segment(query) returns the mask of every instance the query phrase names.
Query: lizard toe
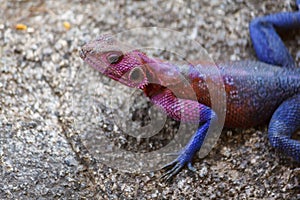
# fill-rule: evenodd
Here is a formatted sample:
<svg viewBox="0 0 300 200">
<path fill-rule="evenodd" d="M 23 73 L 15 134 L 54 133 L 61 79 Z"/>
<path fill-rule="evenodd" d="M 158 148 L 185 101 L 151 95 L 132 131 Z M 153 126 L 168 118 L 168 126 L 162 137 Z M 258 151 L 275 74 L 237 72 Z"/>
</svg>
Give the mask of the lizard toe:
<svg viewBox="0 0 300 200">
<path fill-rule="evenodd" d="M 187 165 L 188 169 L 193 172 L 197 171 L 196 170 L 192 165 L 190 158 L 191 157 L 185 157 L 185 154 L 183 154 L 171 162 L 165 165 L 162 169 L 167 171 L 160 177 L 161 180 L 165 182 L 169 182 L 174 176 L 180 172 L 185 165 Z"/>
<path fill-rule="evenodd" d="M 168 167 L 174 166 L 171 169 L 166 171 L 160 178 L 163 182 L 167 182 L 171 181 L 174 176 L 181 171 L 181 169 L 185 166 L 179 162 L 178 163 L 176 159 L 174 163 L 174 161 L 170 163 L 170 165 Z"/>
<path fill-rule="evenodd" d="M 190 171 L 195 172 L 196 172 L 196 167 L 195 169 L 190 161 L 187 166 Z"/>
</svg>

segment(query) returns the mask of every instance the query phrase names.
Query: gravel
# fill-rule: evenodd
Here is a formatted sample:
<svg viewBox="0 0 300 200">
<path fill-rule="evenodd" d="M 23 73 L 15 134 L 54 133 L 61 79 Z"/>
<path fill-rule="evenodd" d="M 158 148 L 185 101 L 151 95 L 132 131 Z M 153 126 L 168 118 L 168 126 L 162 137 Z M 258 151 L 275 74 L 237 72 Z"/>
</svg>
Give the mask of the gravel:
<svg viewBox="0 0 300 200">
<path fill-rule="evenodd" d="M 127 107 L 126 102 L 131 90 L 100 75 L 81 61 L 78 50 L 83 44 L 101 34 L 106 33 L 115 34 L 138 27 L 162 27 L 174 30 L 198 41 L 214 60 L 224 60 L 256 59 L 249 39 L 248 24 L 253 17 L 281 11 L 291 11 L 296 9 L 294 1 L 267 0 L 262 2 L 237 0 L 215 1 L 140 1 L 73 1 L 69 0 L 53 1 L 5 1 L 0 4 L 1 15 L 0 22 L 0 63 L 0 153 L 0 199 L 300 199 L 299 174 L 299 165 L 279 155 L 270 147 L 265 126 L 244 130 L 238 129 L 224 130 L 217 144 L 207 157 L 195 160 L 196 173 L 192 173 L 185 169 L 170 183 L 163 183 L 158 179 L 163 171 L 153 171 L 141 173 L 130 173 L 119 170 L 99 161 L 101 154 L 97 154 L 86 144 L 102 134 L 129 151 L 149 150 L 160 147 L 157 139 L 169 140 L 176 132 L 179 125 L 170 119 L 166 124 L 162 135 L 150 140 L 141 140 L 124 135 L 113 119 L 112 113 L 118 113 L 121 119 L 126 119 L 125 115 L 118 111 L 121 106 Z M 286 43 L 296 60 L 300 65 L 300 33 L 296 31 L 286 38 Z M 141 99 L 131 108 L 136 118 L 148 120 L 147 115 L 148 101 L 139 95 Z M 196 59 L 194 49 L 185 52 L 189 58 Z M 164 50 L 153 53 L 163 57 L 169 57 Z M 155 44 L 160 44 L 160 38 L 152 38 Z M 129 38 L 127 42 L 135 42 Z M 136 147 L 132 143 L 139 143 Z"/>
</svg>

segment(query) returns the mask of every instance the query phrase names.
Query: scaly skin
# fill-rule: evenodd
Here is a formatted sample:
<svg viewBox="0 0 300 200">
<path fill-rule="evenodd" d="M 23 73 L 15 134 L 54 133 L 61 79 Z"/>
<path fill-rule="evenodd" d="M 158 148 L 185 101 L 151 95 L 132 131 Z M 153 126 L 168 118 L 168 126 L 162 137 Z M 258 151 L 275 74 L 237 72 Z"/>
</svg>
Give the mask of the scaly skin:
<svg viewBox="0 0 300 200">
<path fill-rule="evenodd" d="M 300 28 L 300 12 L 293 13 L 280 13 L 254 19 L 250 24 L 250 33 L 254 48 L 260 61 L 246 61 L 217 63 L 217 67 L 224 83 L 226 94 L 226 112 L 225 127 L 249 127 L 259 125 L 270 121 L 268 132 L 271 145 L 297 161 L 300 161 L 300 141 L 291 139 L 291 135 L 300 128 L 300 68 L 297 68 L 293 59 L 273 27 L 285 29 Z M 174 161 L 166 166 L 169 170 L 163 175 L 162 179 L 169 180 L 186 165 L 191 170 L 195 170 L 191 163 L 194 154 L 201 148 L 209 126 L 213 121 L 218 120 L 216 112 L 212 109 L 206 80 L 215 76 L 211 63 L 200 62 L 194 65 L 177 66 L 154 58 L 150 58 L 142 52 L 135 50 L 127 52 L 120 49 L 118 42 L 110 36 L 106 35 L 85 45 L 81 51 L 81 56 L 84 61 L 105 75 L 130 87 L 142 89 L 147 97 L 173 119 L 184 122 L 200 123 L 200 127 L 180 154 Z M 187 90 L 180 74 L 188 81 L 193 90 Z M 191 97 L 196 94 L 197 101 Z M 297 5 L 300 6 L 300 0 L 297 0 Z M 205 76 L 210 73 L 210 77 Z"/>
</svg>

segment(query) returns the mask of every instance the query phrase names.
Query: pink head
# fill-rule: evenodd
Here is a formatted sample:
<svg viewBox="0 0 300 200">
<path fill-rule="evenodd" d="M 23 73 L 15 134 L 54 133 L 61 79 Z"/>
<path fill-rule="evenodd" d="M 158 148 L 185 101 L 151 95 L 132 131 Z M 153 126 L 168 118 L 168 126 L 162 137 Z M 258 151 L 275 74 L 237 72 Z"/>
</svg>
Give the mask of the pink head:
<svg viewBox="0 0 300 200">
<path fill-rule="evenodd" d="M 148 63 L 155 62 L 150 59 L 143 53 L 137 50 L 129 50 L 123 45 L 119 43 L 110 36 L 104 35 L 99 38 L 84 45 L 80 52 L 80 57 L 87 63 L 94 68 L 99 71 L 104 75 L 109 77 L 130 87 L 133 87 L 143 89 L 148 83 L 146 72 L 146 68 L 145 64 L 150 64 Z"/>
</svg>

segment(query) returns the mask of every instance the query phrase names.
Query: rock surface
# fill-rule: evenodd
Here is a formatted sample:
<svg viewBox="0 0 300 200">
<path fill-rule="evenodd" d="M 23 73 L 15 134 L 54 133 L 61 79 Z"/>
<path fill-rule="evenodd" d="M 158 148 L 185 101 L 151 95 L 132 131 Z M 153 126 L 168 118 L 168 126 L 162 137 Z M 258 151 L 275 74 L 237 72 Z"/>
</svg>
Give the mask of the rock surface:
<svg viewBox="0 0 300 200">
<path fill-rule="evenodd" d="M 215 60 L 226 60 L 255 59 L 248 32 L 248 23 L 253 17 L 281 11 L 291 11 L 296 9 L 294 1 L 267 0 L 263 2 L 238 0 L 226 1 L 207 0 L 201 1 L 127 1 L 42 1 L 5 1 L 0 4 L 1 15 L 0 22 L 0 140 L 0 199 L 250 199 L 300 199 L 299 178 L 299 165 L 277 155 L 269 144 L 265 127 L 254 128 L 246 130 L 225 130 L 212 152 L 202 160 L 196 158 L 194 166 L 198 171 L 193 174 L 184 169 L 171 183 L 163 183 L 159 181 L 160 171 L 148 172 L 143 174 L 133 173 L 125 173 L 98 162 L 85 146 L 80 136 L 86 131 L 92 131 L 99 126 L 99 132 L 113 138 L 119 137 L 114 141 L 121 144 L 128 142 L 110 117 L 126 99 L 131 90 L 105 78 L 81 61 L 78 50 L 84 43 L 103 33 L 117 33 L 137 27 L 162 27 L 181 32 L 198 41 Z M 90 90 L 96 86 L 100 88 L 99 93 L 93 95 L 97 117 L 92 119 L 92 113 L 87 112 L 77 103 L 83 101 Z M 300 67 L 300 36 L 299 31 L 289 37 L 285 37 L 287 44 Z M 140 145 L 147 150 L 151 149 L 151 144 L 156 145 L 154 140 L 147 143 L 142 141 Z M 166 135 L 172 134 L 174 123 L 172 121 L 166 130 Z M 137 118 L 146 112 L 141 110 L 136 113 Z M 107 102 L 113 100 L 111 107 Z M 16 27 L 17 23 L 25 25 Z"/>
</svg>

